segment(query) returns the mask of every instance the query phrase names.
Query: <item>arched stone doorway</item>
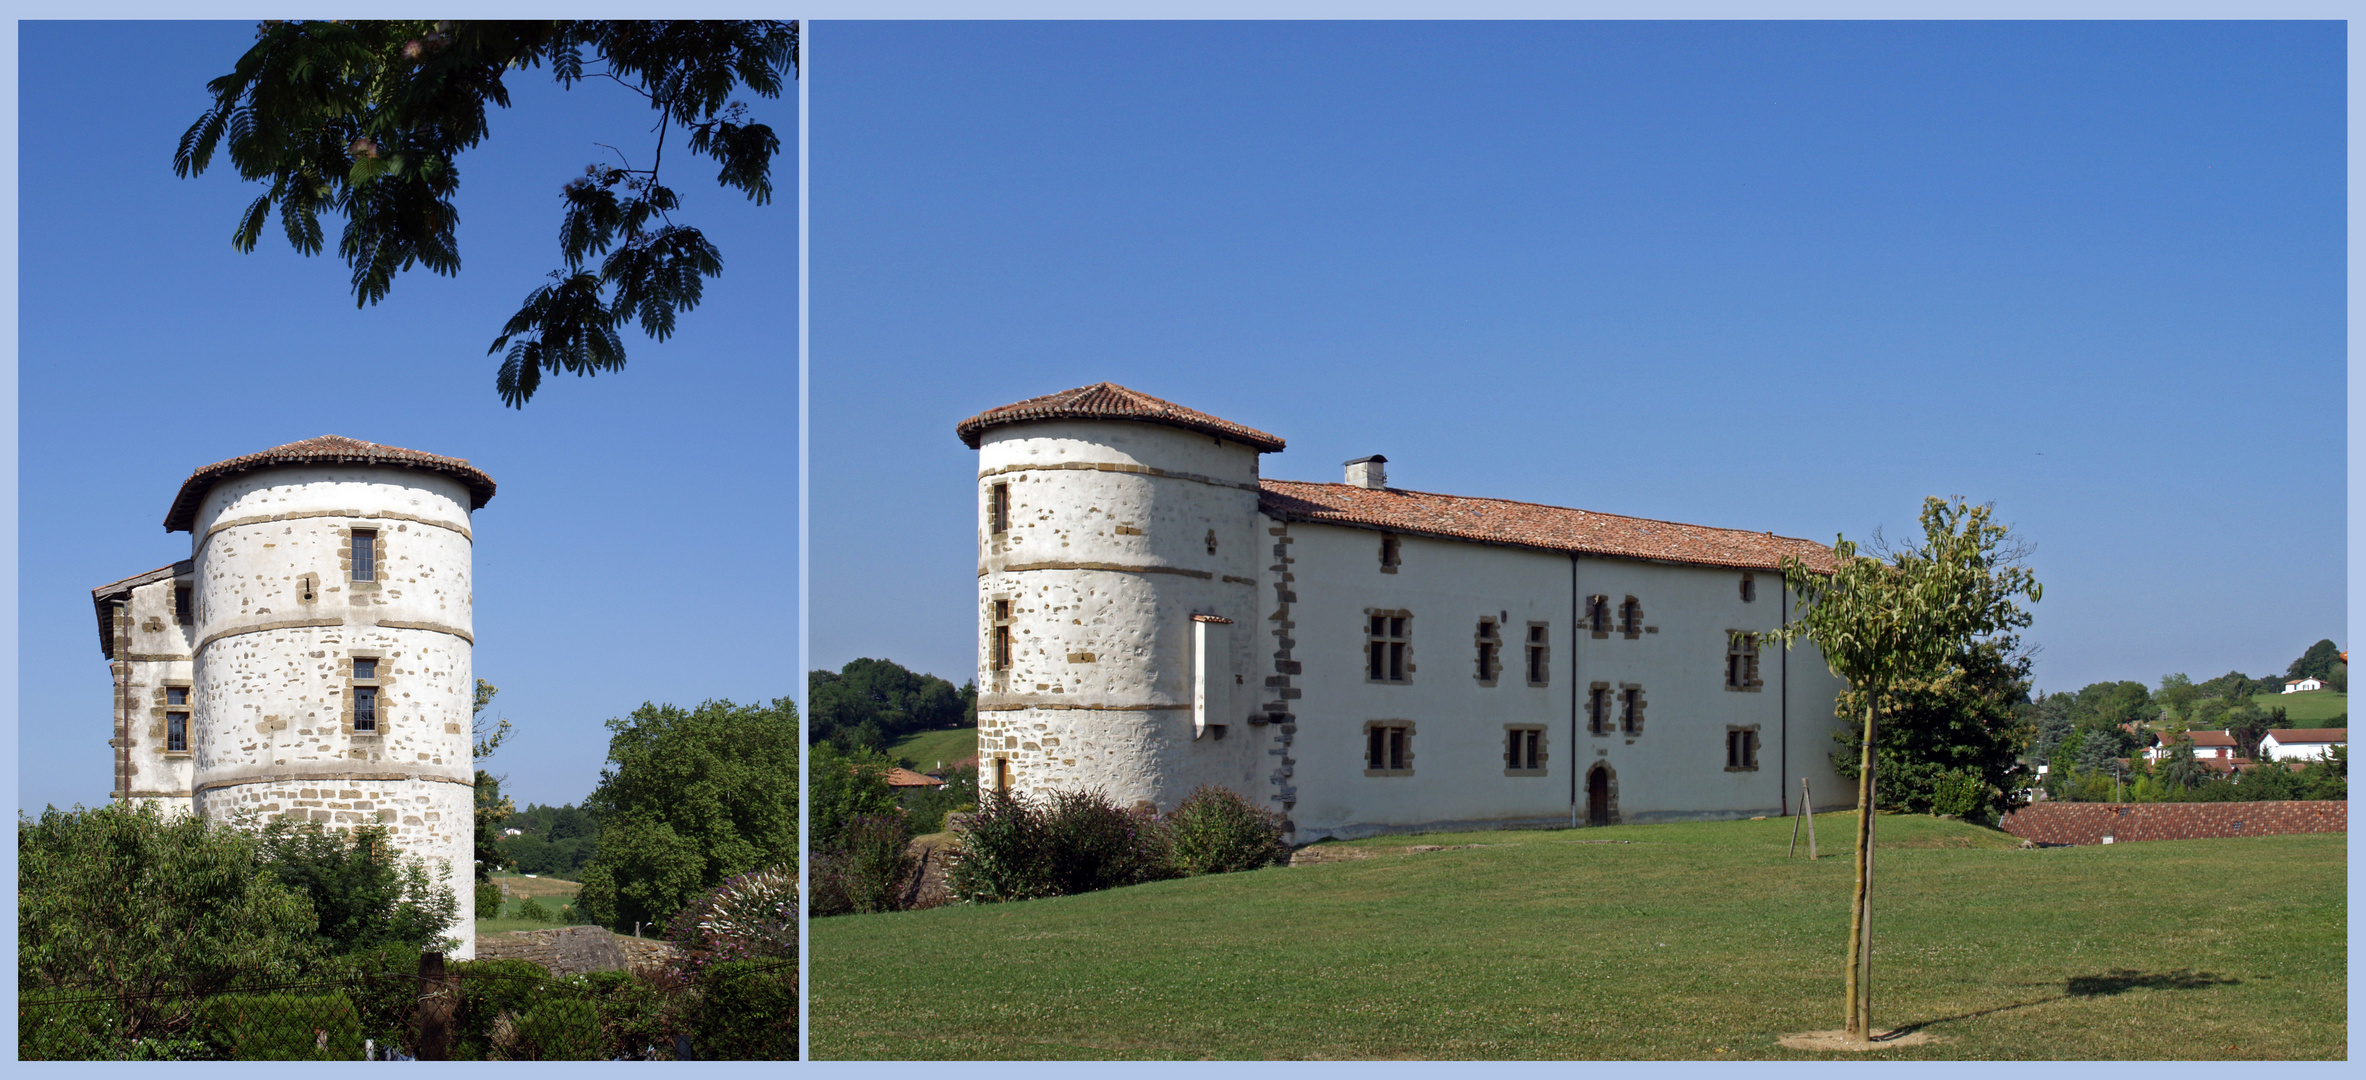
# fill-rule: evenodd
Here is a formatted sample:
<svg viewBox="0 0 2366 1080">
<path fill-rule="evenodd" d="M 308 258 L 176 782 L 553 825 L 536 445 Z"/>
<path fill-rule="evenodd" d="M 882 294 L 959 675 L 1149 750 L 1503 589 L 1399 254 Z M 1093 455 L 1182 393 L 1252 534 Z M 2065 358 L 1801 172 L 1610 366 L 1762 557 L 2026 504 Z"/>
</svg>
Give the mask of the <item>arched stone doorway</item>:
<svg viewBox="0 0 2366 1080">
<path fill-rule="evenodd" d="M 1605 763 L 1598 763 L 1590 770 L 1586 784 L 1590 825 L 1603 826 L 1618 823 L 1616 773 Z"/>
</svg>

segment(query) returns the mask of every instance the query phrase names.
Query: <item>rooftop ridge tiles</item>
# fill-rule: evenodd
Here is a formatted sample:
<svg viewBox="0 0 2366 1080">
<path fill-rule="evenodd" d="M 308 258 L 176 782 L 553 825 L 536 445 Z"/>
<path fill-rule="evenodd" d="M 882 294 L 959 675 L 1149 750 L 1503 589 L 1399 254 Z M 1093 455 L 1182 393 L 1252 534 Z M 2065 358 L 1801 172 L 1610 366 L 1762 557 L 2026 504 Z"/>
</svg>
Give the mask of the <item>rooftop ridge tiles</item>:
<svg viewBox="0 0 2366 1080">
<path fill-rule="evenodd" d="M 459 480 L 471 492 L 471 511 L 482 507 L 495 495 L 496 484 L 487 473 L 462 459 L 332 434 L 326 434 L 219 461 L 194 470 L 182 485 L 163 522 L 167 532 L 192 530 L 198 505 L 212 485 L 242 473 L 283 465 L 311 463 L 366 463 L 446 475 Z"/>
</svg>

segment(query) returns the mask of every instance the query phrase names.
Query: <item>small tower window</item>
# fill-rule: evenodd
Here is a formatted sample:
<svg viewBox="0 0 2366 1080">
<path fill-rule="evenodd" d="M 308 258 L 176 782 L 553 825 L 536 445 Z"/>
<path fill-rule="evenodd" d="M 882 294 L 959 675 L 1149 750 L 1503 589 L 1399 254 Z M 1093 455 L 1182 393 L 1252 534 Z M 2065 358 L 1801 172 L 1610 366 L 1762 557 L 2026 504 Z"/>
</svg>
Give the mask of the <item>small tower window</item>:
<svg viewBox="0 0 2366 1080">
<path fill-rule="evenodd" d="M 356 686 L 354 690 L 354 729 L 358 732 L 374 732 L 377 727 L 377 698 L 378 688 L 373 686 Z"/>
<path fill-rule="evenodd" d="M 187 733 L 189 716 L 188 705 L 188 687 L 167 687 L 166 692 L 166 752 L 171 753 L 184 753 L 188 751 Z"/>
<path fill-rule="evenodd" d="M 194 610 L 193 589 L 188 586 L 177 586 L 173 591 L 175 621 L 182 625 L 194 625 Z"/>
<path fill-rule="evenodd" d="M 351 580 L 357 582 L 375 581 L 375 569 L 377 552 L 375 543 L 376 531 L 356 529 L 352 531 L 351 550 Z"/>
<path fill-rule="evenodd" d="M 993 671 L 1006 671 L 1012 666 L 1011 615 L 1011 601 L 997 599 L 994 603 L 994 616 L 992 646 L 990 659 Z"/>
<path fill-rule="evenodd" d="M 997 536 L 1007 533 L 1009 526 L 1009 485 L 1005 483 L 997 483 L 990 487 L 990 529 L 992 534 Z"/>
</svg>

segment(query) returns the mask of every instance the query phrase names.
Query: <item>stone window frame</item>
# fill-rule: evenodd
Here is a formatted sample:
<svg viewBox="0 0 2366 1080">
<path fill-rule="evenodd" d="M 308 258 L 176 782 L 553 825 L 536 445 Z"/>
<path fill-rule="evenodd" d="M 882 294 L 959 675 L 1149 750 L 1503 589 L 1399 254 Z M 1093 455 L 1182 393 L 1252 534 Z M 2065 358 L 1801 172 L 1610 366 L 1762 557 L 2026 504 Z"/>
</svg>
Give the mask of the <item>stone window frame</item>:
<svg viewBox="0 0 2366 1080">
<path fill-rule="evenodd" d="M 1610 636 L 1612 623 L 1609 605 L 1609 597 L 1601 593 L 1587 597 L 1584 624 L 1594 639 L 1605 639 Z"/>
<path fill-rule="evenodd" d="M 1010 482 L 998 481 L 989 486 L 987 505 L 987 522 L 989 537 L 997 543 L 1010 532 L 1011 510 Z"/>
<path fill-rule="evenodd" d="M 194 584 L 181 584 L 176 580 L 172 589 L 169 600 L 175 623 L 184 626 L 194 626 L 196 622 L 196 605 Z"/>
<path fill-rule="evenodd" d="M 989 617 L 991 629 L 989 641 L 989 670 L 995 673 L 994 678 L 999 681 L 1005 678 L 1015 665 L 1015 642 L 1012 628 L 1015 622 L 1015 602 L 1009 597 L 990 597 Z"/>
<path fill-rule="evenodd" d="M 1401 539 L 1397 534 L 1383 531 L 1380 535 L 1379 553 L 1380 573 L 1396 574 L 1401 563 Z"/>
<path fill-rule="evenodd" d="M 1412 612 L 1408 609 L 1365 608 L 1362 628 L 1365 640 L 1364 680 L 1367 684 L 1400 686 L 1411 684 L 1416 670 L 1411 631 Z M 1373 677 L 1375 668 L 1393 670 L 1396 677 L 1390 678 Z M 1395 665 L 1383 663 L 1383 655 L 1395 659 Z M 1383 653 L 1383 646 L 1395 646 L 1394 651 Z M 1374 626 L 1380 620 L 1389 620 L 1382 626 Z"/>
<path fill-rule="evenodd" d="M 154 696 L 157 702 L 155 712 L 163 724 L 163 738 L 161 754 L 167 757 L 182 758 L 191 756 L 192 727 L 194 716 L 193 694 L 194 688 L 193 679 L 165 678 L 159 680 Z M 177 751 L 170 748 L 170 735 L 172 720 L 177 714 L 183 723 L 183 748 Z M 176 706 L 171 701 L 171 693 L 174 689 L 182 691 L 183 702 Z"/>
<path fill-rule="evenodd" d="M 382 650 L 366 649 L 349 649 L 341 659 L 344 675 L 341 705 L 342 730 L 349 737 L 365 739 L 383 737 L 391 725 L 390 690 L 395 684 L 389 665 L 390 658 Z M 366 730 L 356 727 L 357 687 L 375 688 L 372 728 Z M 355 678 L 353 660 L 373 660 L 374 678 Z"/>
<path fill-rule="evenodd" d="M 1761 725 L 1757 724 L 1742 725 L 1726 725 L 1726 744 L 1727 760 L 1724 771 L 1731 772 L 1759 772 L 1758 752 L 1761 748 L 1760 735 Z"/>
<path fill-rule="evenodd" d="M 1475 680 L 1480 687 L 1494 687 L 1498 685 L 1503 667 L 1502 658 L 1503 646 L 1501 618 L 1493 616 L 1480 616 L 1473 637 L 1474 646 Z"/>
<path fill-rule="evenodd" d="M 1364 776 L 1369 777 L 1408 777 L 1415 774 L 1415 753 L 1416 723 L 1407 719 L 1366 720 L 1363 727 Z M 1380 736 L 1379 746 L 1383 759 L 1397 761 L 1397 767 L 1374 769 L 1375 735 Z M 1388 732 L 1398 733 L 1393 749 L 1398 752 L 1393 759 L 1388 758 Z"/>
<path fill-rule="evenodd" d="M 1632 595 L 1626 595 L 1619 608 L 1618 615 L 1619 634 L 1630 640 L 1639 639 L 1644 631 L 1644 609 L 1638 598 Z"/>
<path fill-rule="evenodd" d="M 1550 683 L 1550 657 L 1549 622 L 1532 620 L 1527 623 L 1528 631 L 1524 655 L 1526 662 L 1526 685 L 1533 688 L 1547 687 Z"/>
<path fill-rule="evenodd" d="M 1590 684 L 1586 707 L 1589 733 L 1596 736 L 1605 736 L 1613 733 L 1615 726 L 1611 723 L 1613 708 L 1610 692 L 1612 684 L 1606 681 L 1597 681 Z"/>
<path fill-rule="evenodd" d="M 1508 723 L 1503 725 L 1505 734 L 1504 747 L 1504 776 L 1509 777 L 1543 777 L 1549 774 L 1549 725 L 1532 723 Z M 1520 767 L 1521 756 L 1515 748 L 1528 750 L 1533 760 L 1533 767 Z M 1516 742 L 1522 735 L 1532 735 L 1532 738 Z"/>
<path fill-rule="evenodd" d="M 1745 571 L 1741 576 L 1739 587 L 1741 601 L 1748 603 L 1755 603 L 1755 591 L 1754 574 Z"/>
<path fill-rule="evenodd" d="M 1590 799 L 1593 775 L 1598 772 L 1604 776 L 1605 800 L 1605 816 L 1604 825 L 1616 825 L 1621 824 L 1618 802 L 1619 785 L 1617 772 L 1608 762 L 1598 760 L 1587 769 L 1582 789 L 1589 800 L 1588 822 L 1591 826 Z"/>
<path fill-rule="evenodd" d="M 1727 630 L 1728 645 L 1725 668 L 1725 689 L 1730 692 L 1761 692 L 1763 685 L 1760 675 L 1759 633 L 1738 630 Z"/>
<path fill-rule="evenodd" d="M 993 768 L 994 790 L 1008 796 L 1012 794 L 1016 779 L 1014 766 L 1008 756 L 998 755 L 993 758 Z"/>
<path fill-rule="evenodd" d="M 1629 738 L 1638 737 L 1643 733 L 1646 713 L 1649 704 L 1644 686 L 1638 683 L 1624 683 L 1619 686 L 1618 705 L 1619 715 L 1618 730 Z"/>
<path fill-rule="evenodd" d="M 338 551 L 340 575 L 346 587 L 357 592 L 380 590 L 386 577 L 389 562 L 388 531 L 374 526 L 339 526 L 337 530 L 340 540 Z M 371 539 L 372 578 L 358 581 L 354 576 L 353 557 L 355 541 L 358 534 L 367 534 Z"/>
</svg>

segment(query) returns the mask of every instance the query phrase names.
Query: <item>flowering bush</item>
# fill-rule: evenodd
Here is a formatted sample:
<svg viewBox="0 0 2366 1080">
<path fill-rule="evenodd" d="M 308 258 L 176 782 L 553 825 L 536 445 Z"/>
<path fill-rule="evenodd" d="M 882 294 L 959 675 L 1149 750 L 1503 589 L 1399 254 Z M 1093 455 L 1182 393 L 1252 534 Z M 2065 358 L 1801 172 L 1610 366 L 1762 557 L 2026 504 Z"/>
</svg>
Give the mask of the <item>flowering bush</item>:
<svg viewBox="0 0 2366 1080">
<path fill-rule="evenodd" d="M 677 915 L 665 936 L 682 951 L 685 974 L 693 976 L 714 964 L 738 960 L 793 959 L 796 955 L 798 915 L 797 883 L 794 864 L 784 864 L 731 877 Z"/>
</svg>

